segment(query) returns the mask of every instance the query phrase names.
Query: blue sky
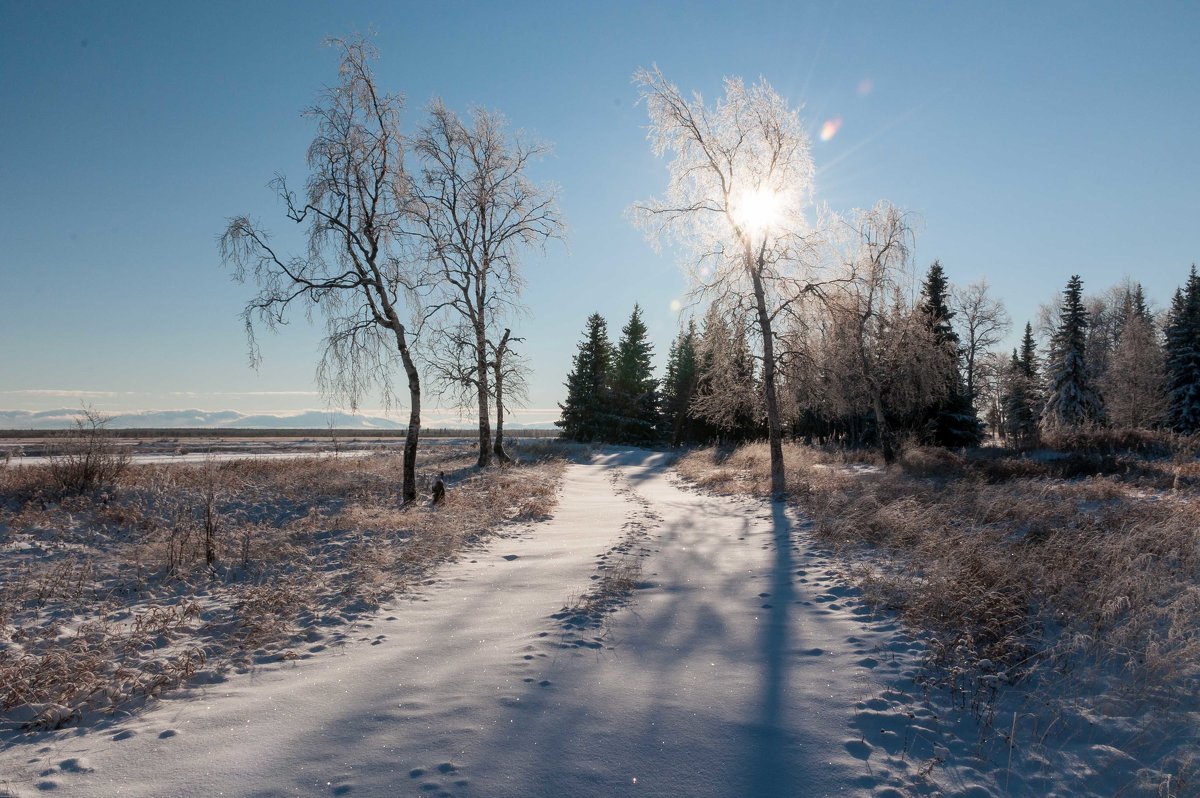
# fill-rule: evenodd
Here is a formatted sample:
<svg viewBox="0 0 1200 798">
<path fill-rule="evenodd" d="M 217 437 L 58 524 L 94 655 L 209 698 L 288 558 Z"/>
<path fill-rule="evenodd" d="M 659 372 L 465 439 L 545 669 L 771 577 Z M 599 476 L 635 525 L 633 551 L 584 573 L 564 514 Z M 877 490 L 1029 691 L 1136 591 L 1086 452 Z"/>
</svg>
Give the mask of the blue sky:
<svg viewBox="0 0 1200 798">
<path fill-rule="evenodd" d="M 526 260 L 530 318 L 520 325 L 535 369 L 529 407 L 553 410 L 586 316 L 599 310 L 616 333 L 637 301 L 644 307 L 661 366 L 679 318 L 670 306 L 687 288 L 672 252 L 656 254 L 623 215 L 630 203 L 662 192 L 667 174 L 644 140 L 646 119 L 629 79 L 635 67 L 657 63 L 679 87 L 716 97 L 724 75 L 763 76 L 797 107 L 813 135 L 817 200 L 842 211 L 886 198 L 918 215 L 917 268 L 938 257 L 955 283 L 986 276 L 1020 325 L 1076 272 L 1096 291 L 1132 274 L 1163 305 L 1200 253 L 1195 232 L 1200 212 L 1200 47 L 1200 4 L 1194 3 L 494 3 L 40 3 L 0 0 L 0 342 L 0 408 L 28 410 L 77 405 L 82 396 L 104 410 L 195 407 L 263 412 L 323 406 L 313 381 L 320 332 L 299 318 L 279 335 L 263 337 L 263 367 L 250 370 L 238 314 L 251 289 L 232 282 L 219 263 L 215 240 L 228 216 L 249 212 L 288 242 L 296 240 L 266 182 L 278 171 L 300 183 L 312 126 L 299 114 L 336 75 L 336 52 L 320 45 L 325 37 L 375 30 L 380 84 L 407 96 L 410 125 L 433 95 L 462 111 L 472 103 L 502 110 L 513 123 L 555 144 L 554 156 L 537 164 L 535 177 L 558 184 L 569 229 L 568 243 Z M 844 124 L 828 143 L 816 139 L 822 123 L 838 116 Z M 522 421 L 548 420 L 553 412 L 530 413 Z"/>
</svg>

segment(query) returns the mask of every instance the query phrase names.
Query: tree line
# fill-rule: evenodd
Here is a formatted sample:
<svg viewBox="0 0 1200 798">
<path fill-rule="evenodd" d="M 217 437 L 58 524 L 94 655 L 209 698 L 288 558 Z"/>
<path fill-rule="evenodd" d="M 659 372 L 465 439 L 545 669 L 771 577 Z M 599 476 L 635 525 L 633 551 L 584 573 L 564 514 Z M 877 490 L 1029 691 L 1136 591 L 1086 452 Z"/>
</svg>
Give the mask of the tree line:
<svg viewBox="0 0 1200 798">
<path fill-rule="evenodd" d="M 785 324 L 779 335 L 779 397 L 784 434 L 810 443 L 880 447 L 891 457 L 902 440 L 947 447 L 977 446 L 989 435 L 1017 447 L 1037 446 L 1045 434 L 1101 427 L 1200 432 L 1200 279 L 1194 267 L 1165 313 L 1154 313 L 1139 283 L 1128 281 L 1096 296 L 1084 296 L 1081 278 L 1071 277 L 1058 304 L 1043 306 L 1038 337 L 1027 322 L 1020 346 L 1007 355 L 995 348 L 1011 328 L 1007 311 L 983 280 L 961 288 L 951 285 L 939 261 L 928 268 L 911 303 L 896 275 L 873 281 L 883 292 L 850 280 L 831 285 L 823 300 Z M 766 438 L 769 431 L 763 398 L 763 377 L 744 313 L 718 300 L 710 304 L 699 321 L 689 317 L 670 344 L 661 381 L 655 377 L 641 309 L 636 305 L 615 346 L 610 340 L 606 321 L 599 313 L 589 316 L 568 376 L 560 426 L 563 436 L 576 441 L 679 445 L 741 442 Z"/>
<path fill-rule="evenodd" d="M 1080 276 L 1070 278 L 1057 305 L 1043 307 L 1039 326 L 1046 345 L 1039 350 L 1032 322 L 1026 324 L 1020 346 L 1008 356 L 991 355 L 983 400 L 987 420 L 997 435 L 1018 446 L 1035 446 L 1045 434 L 1091 427 L 1170 431 L 1188 436 L 1200 431 L 1200 278 L 1193 266 L 1184 284 L 1175 291 L 1169 309 L 1156 313 L 1147 301 L 1141 284 L 1129 280 L 1100 294 L 1085 297 Z"/>
</svg>

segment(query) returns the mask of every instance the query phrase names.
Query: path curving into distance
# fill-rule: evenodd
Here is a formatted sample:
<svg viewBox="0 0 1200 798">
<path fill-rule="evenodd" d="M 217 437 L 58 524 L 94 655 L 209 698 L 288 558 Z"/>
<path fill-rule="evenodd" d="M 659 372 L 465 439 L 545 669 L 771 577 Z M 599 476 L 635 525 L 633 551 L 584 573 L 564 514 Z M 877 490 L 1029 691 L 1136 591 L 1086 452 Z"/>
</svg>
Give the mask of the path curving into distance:
<svg viewBox="0 0 1200 798">
<path fill-rule="evenodd" d="M 908 672 L 912 644 L 890 621 L 873 618 L 779 505 L 705 495 L 678 483 L 662 453 L 625 449 L 568 468 L 553 519 L 521 527 L 439 570 L 437 579 L 357 627 L 351 643 L 338 650 L 179 692 L 134 717 L 109 725 L 44 735 L 0 750 L 0 795 L 208 796 L 800 796 L 888 794 L 895 773 L 872 765 L 871 754 L 905 704 L 882 686 Z M 589 591 L 605 566 L 642 553 L 641 590 L 599 628 L 562 616 L 561 607 Z"/>
</svg>

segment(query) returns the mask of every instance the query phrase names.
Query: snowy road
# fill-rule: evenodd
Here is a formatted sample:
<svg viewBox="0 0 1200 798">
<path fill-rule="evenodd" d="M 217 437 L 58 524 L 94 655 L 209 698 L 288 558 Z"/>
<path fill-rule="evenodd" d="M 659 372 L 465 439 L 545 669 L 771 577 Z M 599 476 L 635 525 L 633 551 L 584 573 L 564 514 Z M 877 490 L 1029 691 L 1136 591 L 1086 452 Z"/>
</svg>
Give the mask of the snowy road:
<svg viewBox="0 0 1200 798">
<path fill-rule="evenodd" d="M 873 619 L 776 506 L 704 495 L 680 486 L 658 454 L 631 450 L 568 468 L 554 519 L 523 528 L 443 568 L 434 583 L 385 609 L 341 650 L 182 692 L 131 719 L 82 731 L 66 730 L 0 751 L 0 794 L 103 796 L 763 796 L 869 794 L 888 783 L 887 770 L 867 768 L 863 706 L 879 709 L 867 736 L 889 733 L 882 685 L 906 672 L 912 644 L 889 623 Z M 614 614 L 603 633 L 566 628 L 554 615 L 572 597 L 586 593 L 606 554 L 629 534 L 639 534 L 648 554 L 635 604 Z"/>
</svg>

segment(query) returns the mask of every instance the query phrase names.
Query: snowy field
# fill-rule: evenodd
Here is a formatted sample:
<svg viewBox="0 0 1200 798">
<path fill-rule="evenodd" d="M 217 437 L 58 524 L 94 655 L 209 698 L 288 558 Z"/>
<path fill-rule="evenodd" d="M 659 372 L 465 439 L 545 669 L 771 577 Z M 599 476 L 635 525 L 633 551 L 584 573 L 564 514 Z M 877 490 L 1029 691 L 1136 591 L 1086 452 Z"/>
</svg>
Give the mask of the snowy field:
<svg viewBox="0 0 1200 798">
<path fill-rule="evenodd" d="M 128 439 L 112 439 L 111 444 L 127 454 L 132 464 L 151 464 L 222 462 L 237 460 L 275 460 L 301 457 L 346 456 L 350 457 L 384 453 L 402 453 L 404 444 L 403 438 L 374 438 L 363 436 L 332 440 L 328 438 L 260 438 Z M 53 439 L 35 439 L 14 439 L 0 442 L 0 460 L 12 467 L 49 465 L 57 442 Z M 471 438 L 426 437 L 421 439 L 421 447 L 460 447 L 471 442 Z"/>
<path fill-rule="evenodd" d="M 710 497 L 680 487 L 660 456 L 636 450 L 569 467 L 553 520 L 524 527 L 438 572 L 437 580 L 357 624 L 351 643 L 303 661 L 264 666 L 215 684 L 181 690 L 142 713 L 85 728 L 10 739 L 0 758 L 9 794 L 25 796 L 49 789 L 88 796 L 237 795 L 827 795 L 903 782 L 905 772 L 935 758 L 936 725 L 910 694 L 888 689 L 906 677 L 915 645 L 892 621 L 871 616 L 787 517 L 755 502 Z M 645 555 L 636 603 L 599 624 L 563 610 L 588 592 L 616 552 Z M 864 761 L 873 746 L 863 736 L 909 726 L 909 763 L 872 771 Z"/>
<path fill-rule="evenodd" d="M 567 466 L 551 519 L 518 524 L 438 569 L 379 610 L 349 620 L 336 647 L 316 638 L 296 657 L 263 659 L 247 669 L 168 693 L 145 709 L 72 728 L 2 738 L 0 795 L 159 796 L 619 796 L 1190 795 L 1196 789 L 1142 769 L 1126 750 L 1140 722 L 1116 703 L 1057 738 L 1053 726 L 1082 723 L 1035 706 L 1035 691 L 1005 691 L 996 704 L 994 723 L 983 724 L 971 707 L 921 677 L 927 644 L 888 613 L 872 610 L 850 581 L 846 559 L 818 545 L 804 521 L 783 505 L 701 492 L 681 481 L 664 454 L 610 449 L 590 462 Z M 1052 747 L 1007 749 L 982 733 L 1007 724 L 1033 726 Z M 1179 745 L 1195 716 L 1166 714 L 1165 745 Z M 606 594 L 605 586 L 618 569 L 634 592 Z"/>
</svg>

